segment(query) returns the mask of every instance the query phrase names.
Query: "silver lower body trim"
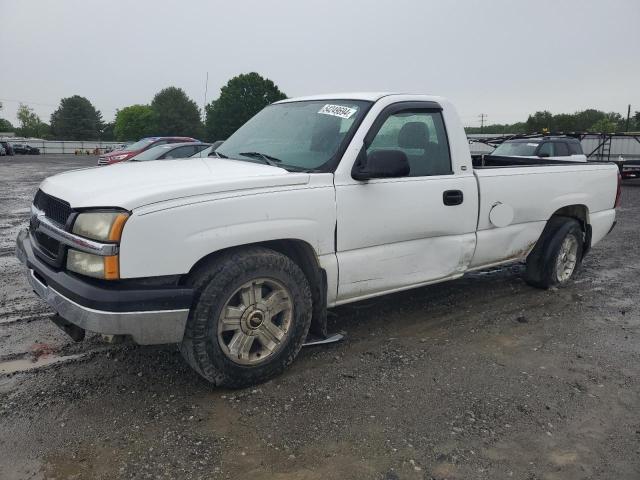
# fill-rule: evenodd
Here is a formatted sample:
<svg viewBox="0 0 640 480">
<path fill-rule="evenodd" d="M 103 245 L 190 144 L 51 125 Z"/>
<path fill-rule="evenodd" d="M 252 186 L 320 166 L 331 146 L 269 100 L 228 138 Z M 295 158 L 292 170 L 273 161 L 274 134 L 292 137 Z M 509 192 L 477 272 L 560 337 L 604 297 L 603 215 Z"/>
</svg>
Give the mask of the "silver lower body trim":
<svg viewBox="0 0 640 480">
<path fill-rule="evenodd" d="M 143 345 L 174 343 L 178 343 L 182 341 L 189 312 L 189 309 L 177 310 L 147 311 L 133 312 L 115 312 L 96 310 L 80 305 L 44 284 L 34 275 L 34 271 L 30 269 L 28 275 L 28 281 L 38 296 L 45 300 L 62 318 L 86 330 L 99 333 L 113 335 L 130 335 L 136 343 Z"/>
</svg>

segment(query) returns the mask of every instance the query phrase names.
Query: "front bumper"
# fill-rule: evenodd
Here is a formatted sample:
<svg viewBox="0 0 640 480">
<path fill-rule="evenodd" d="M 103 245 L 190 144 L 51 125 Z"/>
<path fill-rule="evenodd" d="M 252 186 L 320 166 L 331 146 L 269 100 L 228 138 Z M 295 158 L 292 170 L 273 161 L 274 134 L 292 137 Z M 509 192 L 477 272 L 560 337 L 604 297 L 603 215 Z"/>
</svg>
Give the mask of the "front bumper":
<svg viewBox="0 0 640 480">
<path fill-rule="evenodd" d="M 62 318 L 83 329 L 104 334 L 121 335 L 130 335 L 136 343 L 146 345 L 150 344 L 177 343 L 182 340 L 194 291 L 188 288 L 172 286 L 133 288 L 128 285 L 113 283 L 108 287 L 65 272 L 56 270 L 42 261 L 35 255 L 28 230 L 23 230 L 17 235 L 16 256 L 28 269 L 28 280 L 36 294 L 46 301 Z"/>
</svg>

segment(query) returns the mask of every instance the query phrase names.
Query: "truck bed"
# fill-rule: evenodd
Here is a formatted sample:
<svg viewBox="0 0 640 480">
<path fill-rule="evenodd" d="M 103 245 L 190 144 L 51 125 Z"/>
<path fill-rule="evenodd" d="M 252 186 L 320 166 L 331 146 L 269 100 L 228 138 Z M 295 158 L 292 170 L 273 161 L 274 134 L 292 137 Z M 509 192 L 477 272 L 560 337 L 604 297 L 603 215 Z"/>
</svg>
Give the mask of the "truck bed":
<svg viewBox="0 0 640 480">
<path fill-rule="evenodd" d="M 506 252 L 501 260 L 524 257 L 535 244 L 549 218 L 569 204 L 584 212 L 584 217 L 592 226 L 593 244 L 597 243 L 609 230 L 615 216 L 616 181 L 617 169 L 612 163 L 602 162 L 569 162 L 552 160 L 545 164 L 529 159 L 508 157 L 494 157 L 499 165 L 474 166 L 474 174 L 477 180 L 480 201 L 477 231 L 477 246 L 470 268 L 484 267 L 496 260 L 496 252 Z M 490 219 L 490 211 L 498 204 L 511 209 L 513 217 L 509 225 L 502 228 L 495 228 Z"/>
<path fill-rule="evenodd" d="M 607 164 L 611 162 L 581 162 L 547 159 L 543 160 L 532 158 L 505 156 L 481 155 L 483 156 L 472 156 L 473 169 L 505 167 L 532 166 L 574 165 Z"/>
</svg>

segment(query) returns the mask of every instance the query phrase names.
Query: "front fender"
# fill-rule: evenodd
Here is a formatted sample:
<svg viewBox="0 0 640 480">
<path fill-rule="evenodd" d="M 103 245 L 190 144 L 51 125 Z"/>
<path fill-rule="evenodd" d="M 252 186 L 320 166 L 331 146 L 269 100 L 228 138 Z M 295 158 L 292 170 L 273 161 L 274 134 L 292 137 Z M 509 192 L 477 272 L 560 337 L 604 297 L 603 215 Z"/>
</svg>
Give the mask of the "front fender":
<svg viewBox="0 0 640 480">
<path fill-rule="evenodd" d="M 133 212 L 123 231 L 120 253 L 120 266 L 121 278 L 131 278 L 186 274 L 198 260 L 219 250 L 247 244 L 280 239 L 296 239 L 304 241 L 313 247 L 318 256 L 333 252 L 333 234 L 336 220 L 335 195 L 333 185 L 326 185 L 235 196 L 166 208 Z"/>
</svg>

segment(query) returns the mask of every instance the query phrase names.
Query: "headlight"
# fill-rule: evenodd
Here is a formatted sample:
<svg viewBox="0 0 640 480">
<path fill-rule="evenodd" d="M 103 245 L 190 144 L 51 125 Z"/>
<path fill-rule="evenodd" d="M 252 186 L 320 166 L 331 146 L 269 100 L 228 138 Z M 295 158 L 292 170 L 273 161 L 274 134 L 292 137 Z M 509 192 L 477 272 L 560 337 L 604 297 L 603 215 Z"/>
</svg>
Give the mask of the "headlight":
<svg viewBox="0 0 640 480">
<path fill-rule="evenodd" d="M 103 242 L 120 242 L 124 226 L 129 216 L 128 213 L 117 211 L 96 211 L 92 212 L 80 213 L 75 219 L 72 232 L 80 236 Z M 111 280 L 119 278 L 119 255 L 107 256 L 102 256 L 69 249 L 66 264 L 68 270 L 81 274 L 97 278 Z"/>
<path fill-rule="evenodd" d="M 110 158 L 110 160 L 121 160 L 125 159 L 128 155 L 129 154 L 122 154 Z"/>
<path fill-rule="evenodd" d="M 121 212 L 90 212 L 79 214 L 74 223 L 72 231 L 76 234 L 81 236 L 100 241 L 116 242 L 120 241 L 125 222 L 128 218 L 128 214 Z"/>
<path fill-rule="evenodd" d="M 102 279 L 114 280 L 119 278 L 119 261 L 118 256 L 100 256 L 69 249 L 67 255 L 67 270 L 75 272 L 84 275 Z"/>
</svg>

